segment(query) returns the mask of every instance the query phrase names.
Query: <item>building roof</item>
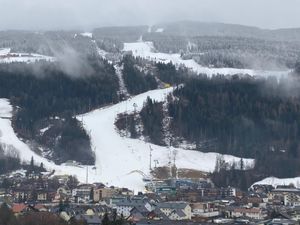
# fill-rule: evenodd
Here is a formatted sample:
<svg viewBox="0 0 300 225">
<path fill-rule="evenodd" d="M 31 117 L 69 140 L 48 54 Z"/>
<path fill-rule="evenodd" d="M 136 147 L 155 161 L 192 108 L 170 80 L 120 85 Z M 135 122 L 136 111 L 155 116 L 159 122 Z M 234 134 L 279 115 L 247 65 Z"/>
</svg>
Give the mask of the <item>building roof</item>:
<svg viewBox="0 0 300 225">
<path fill-rule="evenodd" d="M 153 212 L 156 216 L 161 218 L 163 220 L 169 220 L 169 218 L 160 210 L 162 209 L 156 208 L 155 209 Z"/>
<path fill-rule="evenodd" d="M 156 207 L 163 208 L 178 209 L 185 209 L 187 207 L 188 203 L 184 202 L 163 202 L 155 204 L 158 206 Z"/>
<path fill-rule="evenodd" d="M 147 201 L 146 201 L 143 199 L 127 200 L 129 199 L 123 199 L 116 203 L 116 206 L 122 206 L 135 207 L 144 206 L 149 202 Z"/>
<path fill-rule="evenodd" d="M 27 208 L 27 205 L 23 204 L 25 203 L 21 203 L 19 204 L 13 204 L 12 209 L 13 213 L 20 213 Z"/>
<path fill-rule="evenodd" d="M 172 213 L 176 213 L 179 217 L 186 217 L 186 214 L 182 211 L 184 210 L 177 209 L 175 210 L 173 210 Z"/>
<path fill-rule="evenodd" d="M 131 208 L 131 213 L 136 212 L 138 212 L 145 216 L 149 213 L 149 210 L 144 206 L 138 205 L 140 206 L 135 206 L 132 210 Z"/>
</svg>

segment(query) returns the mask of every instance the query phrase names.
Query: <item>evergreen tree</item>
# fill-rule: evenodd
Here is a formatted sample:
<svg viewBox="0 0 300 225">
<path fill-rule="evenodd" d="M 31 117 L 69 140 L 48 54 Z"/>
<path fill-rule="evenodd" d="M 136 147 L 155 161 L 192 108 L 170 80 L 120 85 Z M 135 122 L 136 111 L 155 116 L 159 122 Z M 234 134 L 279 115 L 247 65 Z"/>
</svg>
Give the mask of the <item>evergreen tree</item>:
<svg viewBox="0 0 300 225">
<path fill-rule="evenodd" d="M 30 172 L 36 171 L 35 170 L 34 159 L 32 155 L 30 162 Z"/>
<path fill-rule="evenodd" d="M 102 220 L 102 225 L 110 225 L 110 221 L 107 213 L 106 212 Z"/>
<path fill-rule="evenodd" d="M 44 165 L 42 161 L 40 164 L 40 168 L 39 168 L 42 173 L 45 169 L 44 170 Z"/>
<path fill-rule="evenodd" d="M 0 224 L 3 225 L 17 225 L 16 217 L 14 215 L 12 211 L 11 211 L 6 203 L 3 203 L 0 207 Z"/>
</svg>

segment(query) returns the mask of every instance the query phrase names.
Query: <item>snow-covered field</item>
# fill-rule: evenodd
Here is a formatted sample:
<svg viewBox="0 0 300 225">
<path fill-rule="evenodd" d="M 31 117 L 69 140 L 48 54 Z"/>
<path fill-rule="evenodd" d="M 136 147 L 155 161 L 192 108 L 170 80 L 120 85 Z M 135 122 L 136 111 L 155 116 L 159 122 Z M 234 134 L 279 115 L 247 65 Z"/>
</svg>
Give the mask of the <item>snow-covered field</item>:
<svg viewBox="0 0 300 225">
<path fill-rule="evenodd" d="M 154 47 L 152 42 L 145 42 L 140 39 L 140 41 L 132 43 L 124 43 L 124 51 L 131 51 L 135 57 L 141 57 L 149 60 L 158 62 L 167 63 L 171 62 L 177 66 L 182 65 L 186 67 L 199 74 L 206 74 L 210 76 L 218 74 L 230 75 L 241 74 L 247 74 L 253 76 L 261 76 L 265 77 L 272 76 L 279 78 L 286 75 L 291 71 L 271 71 L 255 70 L 247 69 L 225 68 L 214 68 L 204 67 L 195 62 L 193 59 L 189 60 L 185 60 L 181 58 L 180 54 L 169 54 L 157 52 Z"/>
<path fill-rule="evenodd" d="M 0 52 L 0 63 L 10 63 L 17 62 L 28 63 L 32 63 L 43 60 L 44 61 L 55 61 L 55 58 L 53 57 L 37 54 L 21 53 L 11 53 L 11 49 L 7 48 L 5 49 L 1 49 Z"/>
<path fill-rule="evenodd" d="M 293 184 L 296 188 L 300 188 L 300 177 L 290 178 L 283 178 L 269 177 L 253 184 L 252 186 L 257 184 L 262 185 L 271 185 L 276 188 L 277 186 L 282 185 L 288 185 Z"/>
<path fill-rule="evenodd" d="M 171 92 L 173 88 L 157 90 L 147 92 L 115 105 L 100 109 L 77 117 L 83 123 L 85 128 L 90 134 L 93 147 L 95 151 L 96 159 L 96 167 L 100 180 L 111 185 L 124 186 L 137 190 L 143 190 L 144 186 L 140 172 L 149 175 L 150 149 L 150 144 L 140 140 L 121 137 L 115 128 L 114 123 L 119 113 L 138 111 L 142 108 L 144 102 L 148 96 L 157 101 L 163 101 L 167 94 Z M 216 159 L 219 154 L 213 153 L 205 153 L 194 151 L 164 147 L 151 144 L 152 152 L 152 166 L 156 160 L 159 166 L 167 166 L 171 160 L 172 163 L 176 154 L 176 167 L 181 168 L 192 169 L 209 172 L 214 171 Z M 228 163 L 239 162 L 241 158 L 225 155 L 224 158 Z M 245 159 L 245 164 L 250 167 L 255 162 L 251 159 Z"/>
</svg>

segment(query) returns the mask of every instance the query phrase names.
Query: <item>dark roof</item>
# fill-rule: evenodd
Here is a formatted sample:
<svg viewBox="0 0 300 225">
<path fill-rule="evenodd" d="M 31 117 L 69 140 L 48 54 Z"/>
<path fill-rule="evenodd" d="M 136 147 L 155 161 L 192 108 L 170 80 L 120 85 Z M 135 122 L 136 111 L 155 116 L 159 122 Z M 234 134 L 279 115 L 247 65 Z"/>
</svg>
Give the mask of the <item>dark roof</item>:
<svg viewBox="0 0 300 225">
<path fill-rule="evenodd" d="M 162 209 L 157 208 L 156 207 L 154 211 L 153 211 L 156 216 L 159 217 L 164 220 L 169 220 L 169 218 L 160 210 Z"/>
<path fill-rule="evenodd" d="M 135 207 L 131 210 L 132 212 L 137 211 L 144 215 L 145 214 L 149 213 L 149 211 L 146 207 L 142 205 L 137 205 L 139 206 L 133 206 Z"/>
<path fill-rule="evenodd" d="M 144 206 L 149 202 L 143 199 L 127 200 L 129 199 L 123 199 L 115 204 L 117 205 L 115 206 L 126 206 L 133 207 Z"/>
<path fill-rule="evenodd" d="M 183 210 L 178 209 L 176 210 L 175 210 L 171 213 L 175 213 L 180 217 L 186 217 L 186 215 L 183 211 Z"/>
<path fill-rule="evenodd" d="M 163 208 L 178 209 L 182 209 L 187 208 L 185 207 L 189 204 L 185 202 L 162 202 L 160 203 L 155 204 L 158 206 L 156 207 Z"/>
</svg>

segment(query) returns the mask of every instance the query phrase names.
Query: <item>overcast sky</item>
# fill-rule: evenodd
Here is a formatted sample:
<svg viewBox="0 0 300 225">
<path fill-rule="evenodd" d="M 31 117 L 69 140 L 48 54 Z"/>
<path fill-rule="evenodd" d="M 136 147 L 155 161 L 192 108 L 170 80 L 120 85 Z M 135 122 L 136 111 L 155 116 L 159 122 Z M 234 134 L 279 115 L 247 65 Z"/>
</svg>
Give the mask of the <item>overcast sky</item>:
<svg viewBox="0 0 300 225">
<path fill-rule="evenodd" d="M 193 20 L 208 22 L 221 22 L 257 26 L 263 28 L 277 28 L 300 27 L 300 0 L 0 0 L 0 30 L 13 29 L 32 29 L 37 30 L 41 29 L 45 30 L 54 29 L 72 29 L 76 28 L 89 29 L 94 27 L 116 25 L 139 25 L 143 24 L 148 25 L 166 21 Z"/>
</svg>

